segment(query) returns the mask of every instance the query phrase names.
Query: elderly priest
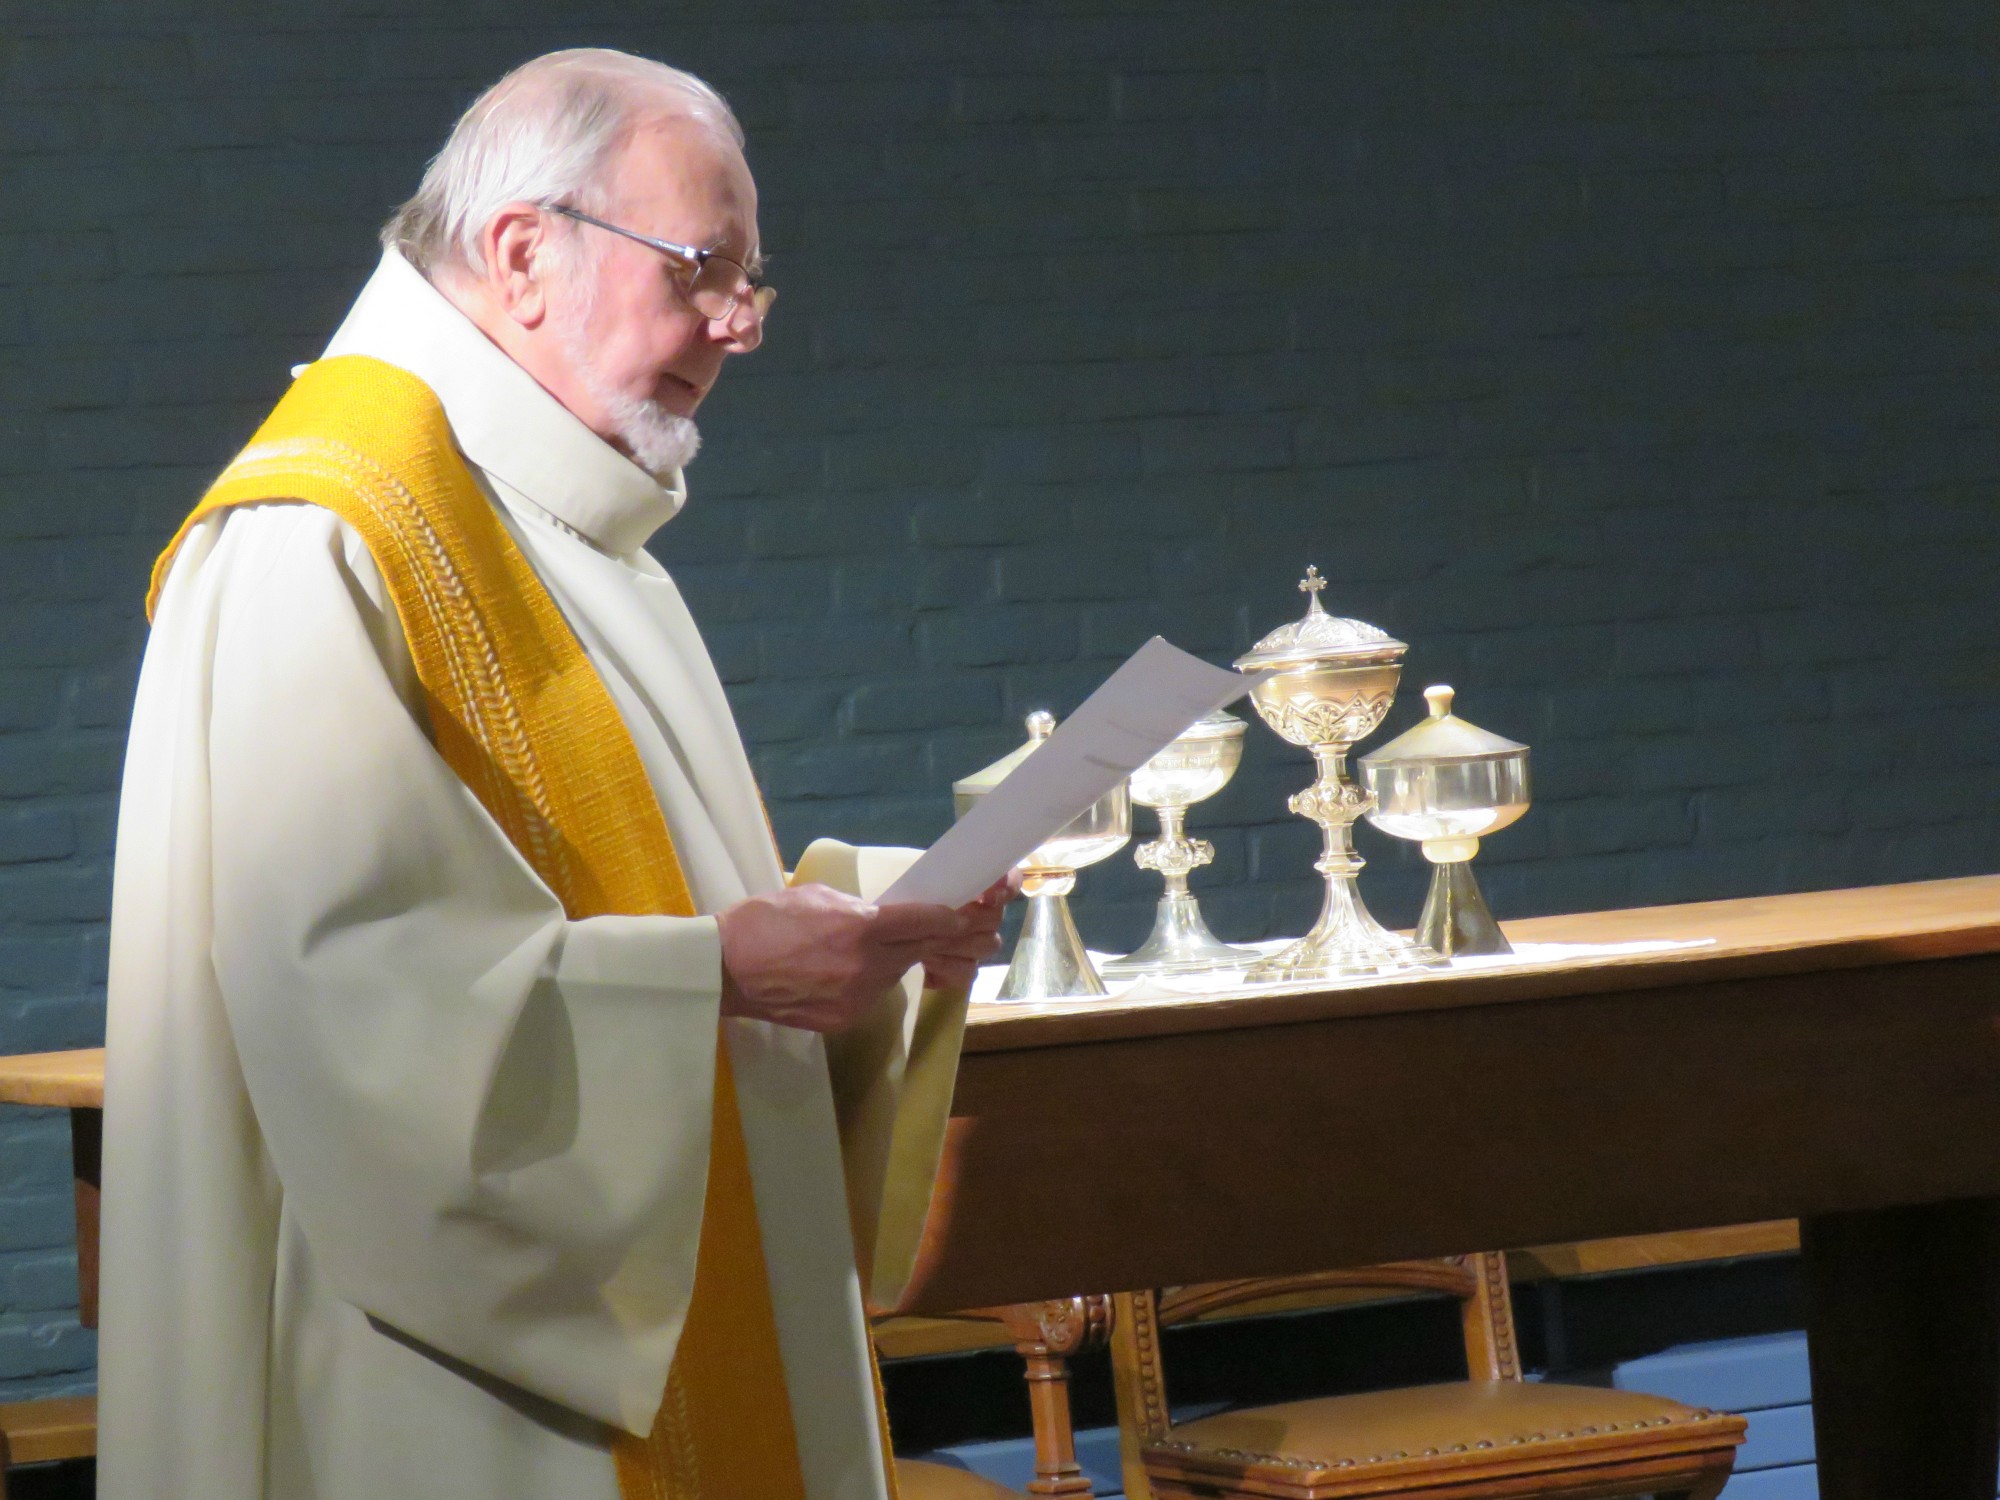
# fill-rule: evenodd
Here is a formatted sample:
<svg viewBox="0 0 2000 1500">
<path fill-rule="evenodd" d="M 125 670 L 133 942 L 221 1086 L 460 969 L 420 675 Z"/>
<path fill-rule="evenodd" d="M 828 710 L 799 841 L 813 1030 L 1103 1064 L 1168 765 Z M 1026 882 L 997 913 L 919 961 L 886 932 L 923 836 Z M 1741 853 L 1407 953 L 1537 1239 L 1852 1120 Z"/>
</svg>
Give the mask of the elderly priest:
<svg viewBox="0 0 2000 1500">
<path fill-rule="evenodd" d="M 938 1157 L 938 1090 L 913 1103 L 914 1036 L 954 1056 L 970 970 L 993 950 L 1004 885 L 966 909 L 882 905 L 783 873 L 726 699 L 686 607 L 643 544 L 682 505 L 696 409 L 730 357 L 756 348 L 770 304 L 741 132 L 721 98 L 691 75 L 611 51 L 573 51 L 530 61 L 475 102 L 385 233 L 386 254 L 344 324 L 194 511 L 159 563 L 121 806 L 109 999 L 100 1493 L 109 1500 L 618 1500 L 858 1500 L 890 1489 L 863 1291 L 893 1284 Z M 886 857 L 818 845 L 817 868 L 867 884 Z"/>
</svg>

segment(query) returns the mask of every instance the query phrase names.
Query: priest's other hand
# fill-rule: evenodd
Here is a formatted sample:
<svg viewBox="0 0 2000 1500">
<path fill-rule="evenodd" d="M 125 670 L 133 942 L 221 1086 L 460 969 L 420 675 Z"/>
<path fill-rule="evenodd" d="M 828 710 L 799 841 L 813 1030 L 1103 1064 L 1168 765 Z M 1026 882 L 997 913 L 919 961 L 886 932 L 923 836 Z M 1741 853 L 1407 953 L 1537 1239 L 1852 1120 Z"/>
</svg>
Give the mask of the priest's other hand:
<svg viewBox="0 0 2000 1500">
<path fill-rule="evenodd" d="M 962 909 L 915 903 L 876 905 L 820 885 L 809 884 L 743 900 L 717 916 L 723 967 L 722 1012 L 822 1032 L 839 1031 L 863 1017 L 887 989 L 912 967 L 923 965 L 929 982 L 965 984 L 980 961 L 997 951 L 999 915 L 1011 890 L 1005 881 Z"/>
<path fill-rule="evenodd" d="M 939 951 L 925 958 L 925 984 L 936 989 L 969 988 L 979 965 L 997 954 L 1000 947 L 999 930 L 1005 906 L 1019 893 L 1021 875 L 1016 870 L 992 886 L 973 902 L 956 910 L 968 923 L 963 936 L 941 946 Z"/>
</svg>

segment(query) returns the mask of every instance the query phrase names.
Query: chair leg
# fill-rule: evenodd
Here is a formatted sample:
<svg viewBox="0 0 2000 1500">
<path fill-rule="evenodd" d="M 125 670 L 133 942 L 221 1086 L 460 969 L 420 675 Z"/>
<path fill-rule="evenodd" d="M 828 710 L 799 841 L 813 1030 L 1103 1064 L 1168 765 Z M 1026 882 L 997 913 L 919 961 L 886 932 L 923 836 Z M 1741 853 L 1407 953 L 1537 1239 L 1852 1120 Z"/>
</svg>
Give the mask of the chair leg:
<svg viewBox="0 0 2000 1500">
<path fill-rule="evenodd" d="M 1038 1497 L 1089 1497 L 1094 1491 L 1075 1460 L 1066 1355 L 1101 1341 L 1109 1311 L 1102 1298 L 1073 1298 L 1006 1308 L 1002 1317 L 1024 1362 L 1031 1405 L 1037 1470 L 1027 1492 Z"/>
</svg>

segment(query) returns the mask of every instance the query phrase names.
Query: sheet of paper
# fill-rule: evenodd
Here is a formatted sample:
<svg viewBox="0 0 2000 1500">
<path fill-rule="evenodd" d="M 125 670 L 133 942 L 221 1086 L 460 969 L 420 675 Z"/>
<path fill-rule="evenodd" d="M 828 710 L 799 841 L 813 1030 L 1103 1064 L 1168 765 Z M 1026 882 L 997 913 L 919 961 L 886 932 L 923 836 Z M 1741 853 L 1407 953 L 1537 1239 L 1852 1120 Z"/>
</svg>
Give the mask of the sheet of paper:
<svg viewBox="0 0 2000 1500">
<path fill-rule="evenodd" d="M 932 902 L 956 907 L 975 898 L 1056 831 L 1072 820 L 1200 718 L 1246 693 L 1257 678 L 1211 665 L 1154 636 L 1122 665 L 1031 755 L 959 820 L 879 899 L 883 902 Z"/>
</svg>

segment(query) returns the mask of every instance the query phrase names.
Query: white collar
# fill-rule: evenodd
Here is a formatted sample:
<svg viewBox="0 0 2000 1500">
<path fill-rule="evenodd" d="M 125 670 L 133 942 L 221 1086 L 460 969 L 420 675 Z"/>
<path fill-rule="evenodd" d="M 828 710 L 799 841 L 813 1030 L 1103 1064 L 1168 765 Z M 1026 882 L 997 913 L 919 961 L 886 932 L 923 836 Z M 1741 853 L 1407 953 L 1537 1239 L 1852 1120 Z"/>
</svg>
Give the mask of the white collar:
<svg viewBox="0 0 2000 1500">
<path fill-rule="evenodd" d="M 634 552 L 685 503 L 686 488 L 679 472 L 664 486 L 596 435 L 501 350 L 394 249 L 389 248 L 326 349 L 324 357 L 363 354 L 404 369 L 428 385 L 438 397 L 464 456 L 607 553 L 622 557 Z"/>
</svg>

